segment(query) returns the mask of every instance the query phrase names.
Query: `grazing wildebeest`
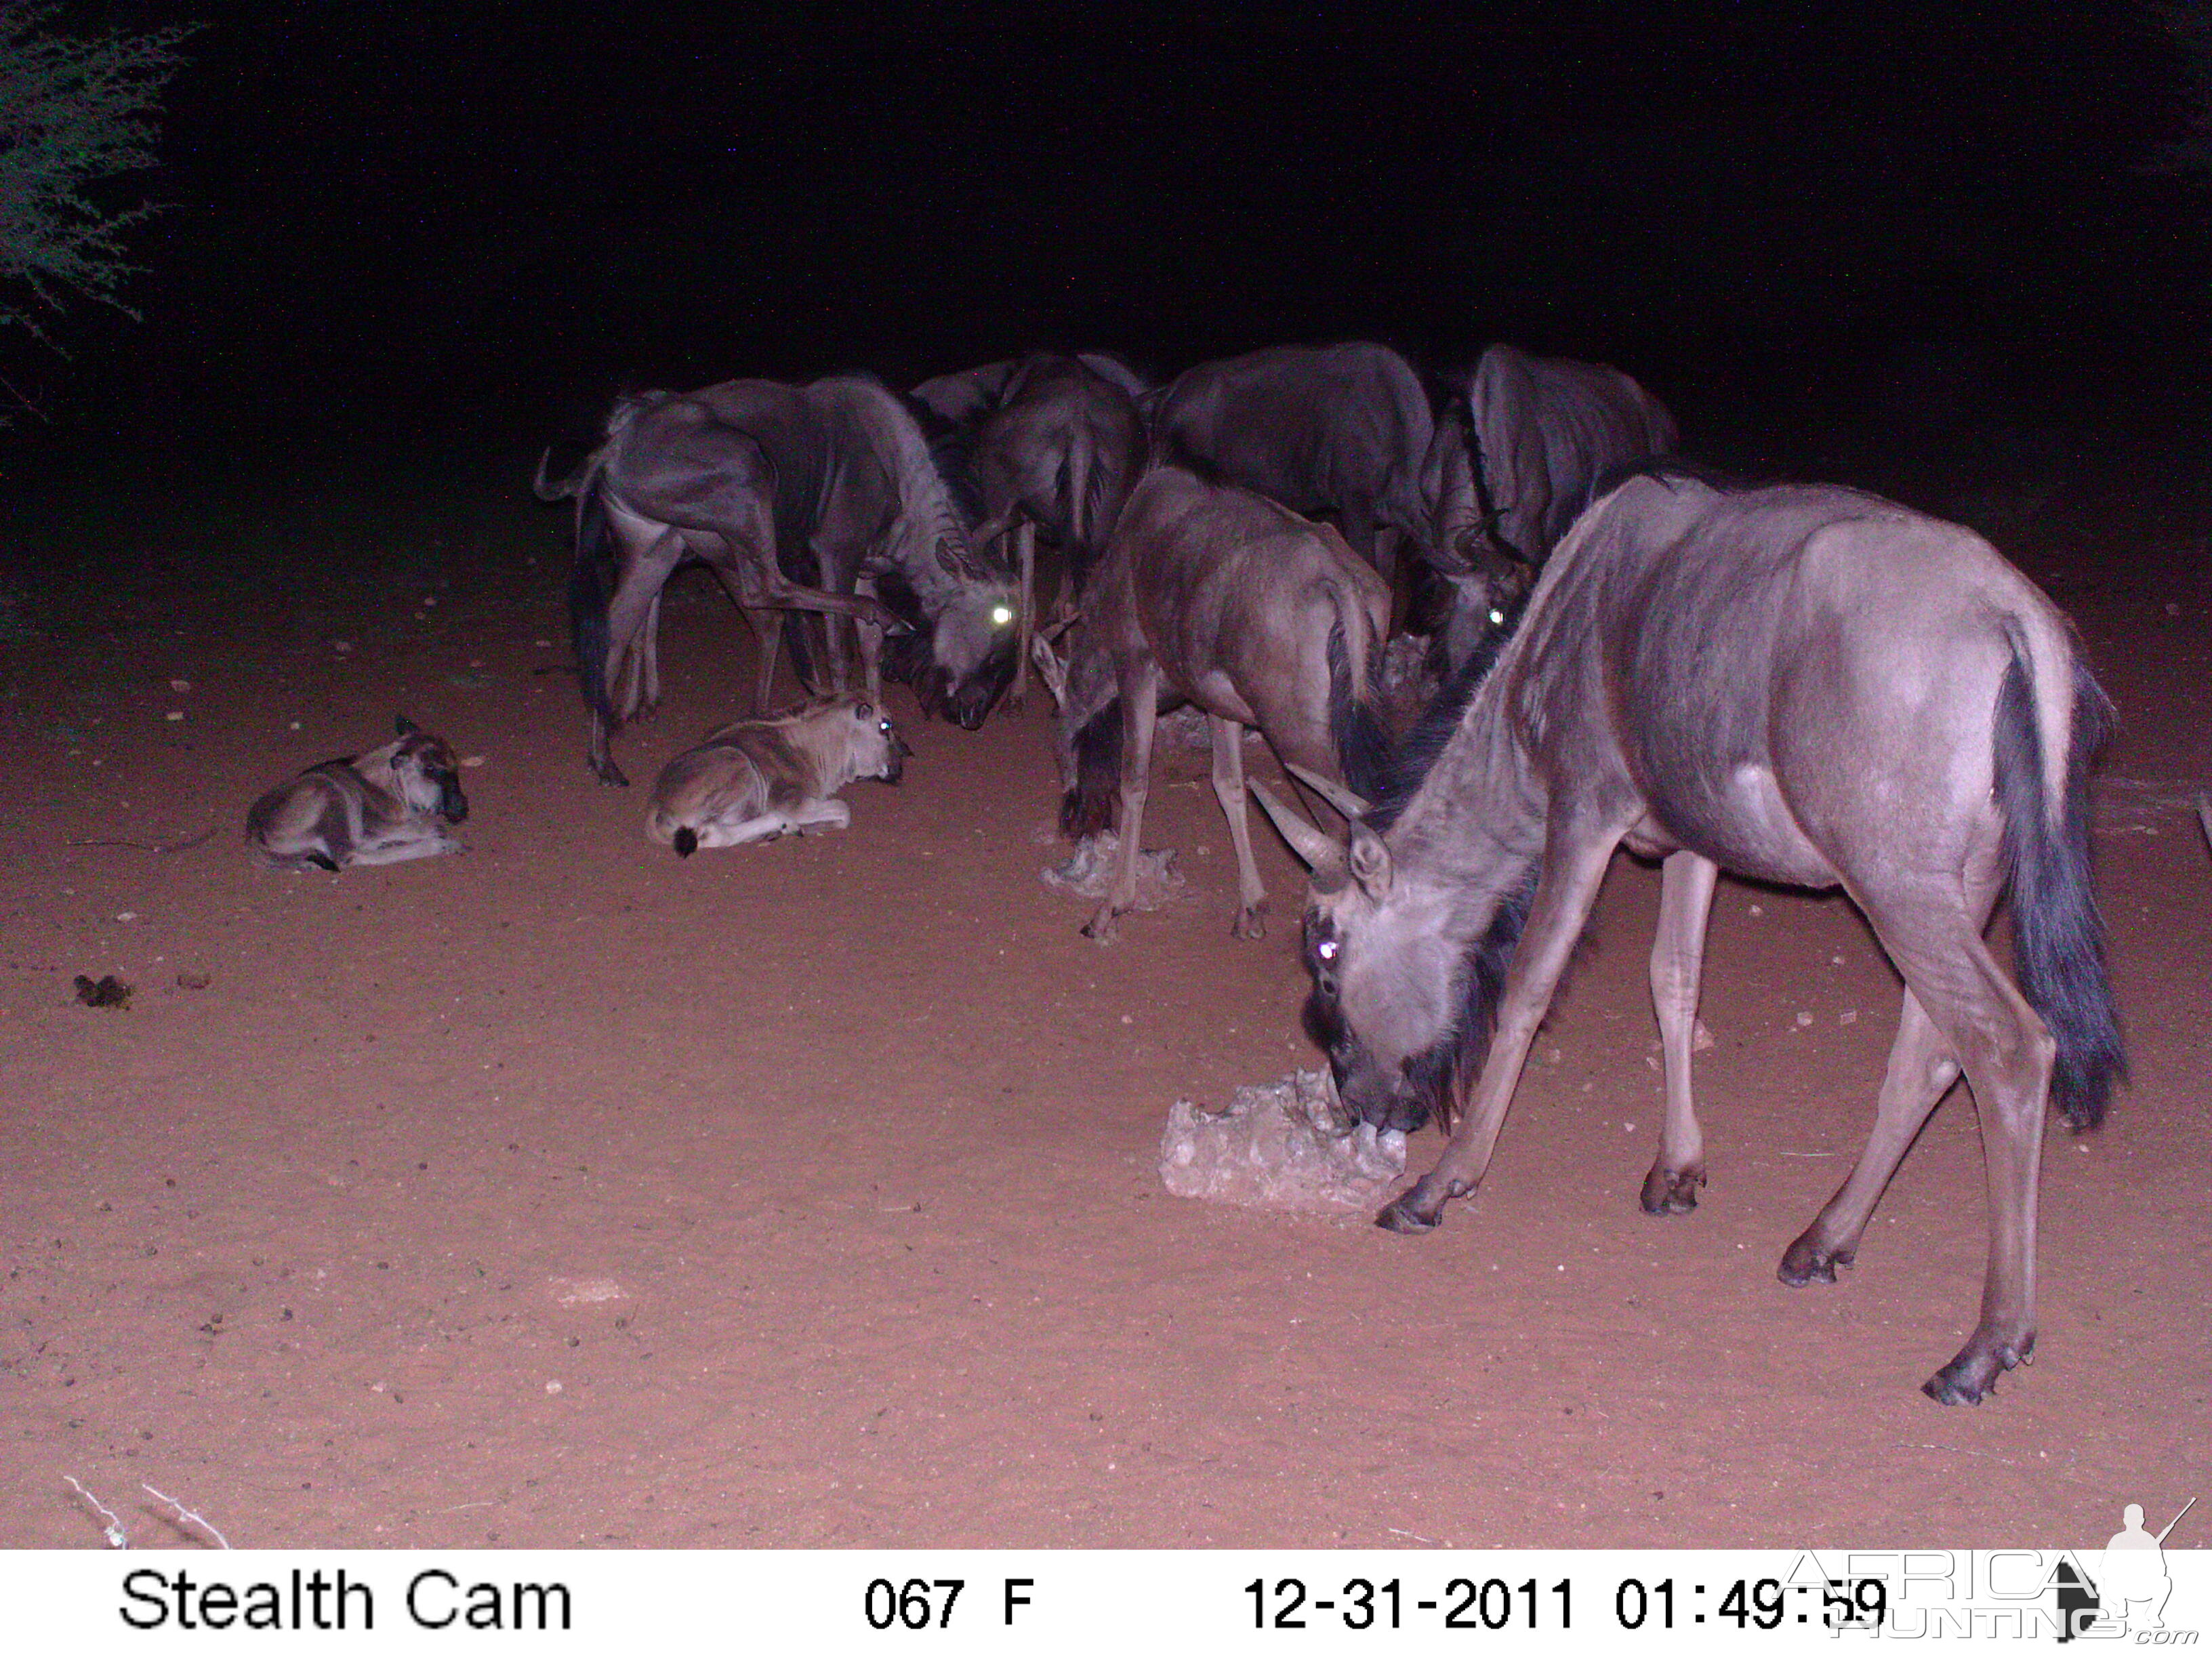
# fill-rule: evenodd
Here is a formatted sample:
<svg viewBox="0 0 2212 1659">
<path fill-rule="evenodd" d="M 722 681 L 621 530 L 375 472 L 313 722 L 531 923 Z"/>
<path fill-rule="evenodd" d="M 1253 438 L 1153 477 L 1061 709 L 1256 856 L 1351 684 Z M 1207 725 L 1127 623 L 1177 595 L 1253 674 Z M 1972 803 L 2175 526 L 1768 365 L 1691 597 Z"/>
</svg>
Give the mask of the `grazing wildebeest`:
<svg viewBox="0 0 2212 1659">
<path fill-rule="evenodd" d="M 395 720 L 397 740 L 364 755 L 322 763 L 264 793 L 249 811 L 246 833 L 251 852 L 265 866 L 295 871 L 314 868 L 332 872 L 358 865 L 375 866 L 460 852 L 463 844 L 446 833 L 444 824 L 465 822 L 469 811 L 450 745 L 402 715 Z"/>
<path fill-rule="evenodd" d="M 1636 380 L 1611 366 L 1531 356 L 1497 343 L 1485 351 L 1471 380 L 1449 395 L 1425 461 L 1425 486 L 1435 507 L 1433 543 L 1440 571 L 1455 592 L 1442 653 L 1452 671 L 1466 661 L 1486 631 L 1529 585 L 1601 479 L 1632 464 L 1673 453 L 1679 436 L 1671 414 Z"/>
<path fill-rule="evenodd" d="M 1617 845 L 1666 861 L 1650 977 L 1662 1041 L 1667 1106 L 1659 1154 L 1642 1190 L 1647 1212 L 1688 1211 L 1705 1176 L 1690 1071 L 1704 934 L 1717 872 L 1850 894 L 1905 981 L 1901 1018 L 1867 1147 L 1844 1184 L 1782 1258 L 1784 1282 L 1827 1281 L 1854 1256 L 1874 1206 L 1924 1119 L 1962 1073 L 1976 1099 L 1986 1162 L 1992 1234 L 1979 1324 L 1925 1389 L 1944 1403 L 1978 1401 L 2033 1346 L 2037 1179 L 2047 1102 L 2078 1129 L 2097 1123 L 2124 1062 L 2090 879 L 2087 769 L 2108 714 L 2063 615 L 1978 535 L 1863 494 L 1832 487 L 1722 488 L 1676 473 L 1631 477 L 1594 504 L 1555 551 L 1516 631 L 1450 725 L 1431 763 L 1338 845 L 1264 797 L 1315 872 L 1306 918 L 1310 1027 L 1326 1044 L 1342 1100 L 1368 1121 L 1411 1127 L 1434 1109 L 1465 1107 L 1437 1167 L 1377 1218 L 1397 1231 L 1425 1231 L 1482 1178 L 1527 1053 Z M 2009 885 L 2018 982 L 2002 971 L 1982 936 L 1996 898 Z"/>
<path fill-rule="evenodd" d="M 1285 762 L 1362 789 L 1379 781 L 1390 745 L 1376 714 L 1374 679 L 1387 630 L 1389 593 L 1378 574 L 1352 555 L 1341 535 L 1250 491 L 1206 483 L 1178 468 L 1152 470 L 1131 494 L 1093 584 L 1070 661 L 1046 671 L 1060 707 L 1055 738 L 1065 788 L 1061 827 L 1073 836 L 1105 828 L 1117 783 L 1121 811 L 1120 857 L 1115 881 L 1085 933 L 1104 942 L 1134 897 L 1155 719 L 1163 695 L 1196 704 L 1208 717 L 1214 781 L 1238 861 L 1239 908 L 1231 929 L 1238 937 L 1263 937 L 1265 898 L 1250 847 L 1243 770 L 1243 728 L 1256 725 Z"/>
<path fill-rule="evenodd" d="M 850 810 L 833 795 L 848 783 L 864 777 L 899 783 L 904 758 L 911 753 L 880 705 L 854 696 L 825 699 L 781 717 L 738 721 L 721 727 L 665 764 L 653 787 L 647 822 L 647 838 L 686 857 L 700 848 L 733 846 L 782 835 L 848 827 Z"/>
<path fill-rule="evenodd" d="M 763 648 L 757 707 L 768 702 L 782 610 L 806 610 L 860 622 L 868 692 L 879 698 L 874 627 L 898 625 L 894 613 L 860 588 L 865 575 L 896 576 L 926 622 L 927 667 L 916 689 L 967 729 L 977 727 L 1013 673 L 1014 597 L 1009 576 L 974 552 L 963 514 L 910 411 L 875 380 L 852 376 L 794 386 L 762 380 L 734 380 L 680 397 L 659 392 L 622 401 L 577 490 L 577 558 L 569 596 L 580 678 L 591 715 L 590 765 L 604 782 L 626 782 L 609 752 L 611 732 L 649 708 L 658 693 L 657 603 L 668 576 L 687 556 L 706 562 L 753 623 Z M 786 567 L 804 556 L 819 573 L 819 587 L 793 580 Z M 833 646 L 830 667 L 836 689 L 846 686 L 846 658 Z"/>
<path fill-rule="evenodd" d="M 1376 343 L 1355 342 L 1317 348 L 1281 347 L 1195 366 L 1144 400 L 1157 455 L 1208 477 L 1255 491 L 1302 514 L 1334 520 L 1354 550 L 1390 579 L 1400 538 L 1426 556 L 1431 528 L 1421 472 L 1433 434 L 1429 398 L 1414 371 L 1398 353 Z"/>
<path fill-rule="evenodd" d="M 913 394 L 918 401 L 967 430 L 964 463 L 977 500 L 976 544 L 1011 534 L 1020 593 L 1017 673 L 1011 696 L 1022 693 L 1035 620 L 1035 540 L 1039 532 L 1061 550 L 1067 562 L 1061 609 L 1079 597 L 1145 461 L 1147 440 L 1135 398 L 1142 385 L 1126 367 L 1097 354 L 1073 356 L 1041 353 L 923 383 Z"/>
</svg>

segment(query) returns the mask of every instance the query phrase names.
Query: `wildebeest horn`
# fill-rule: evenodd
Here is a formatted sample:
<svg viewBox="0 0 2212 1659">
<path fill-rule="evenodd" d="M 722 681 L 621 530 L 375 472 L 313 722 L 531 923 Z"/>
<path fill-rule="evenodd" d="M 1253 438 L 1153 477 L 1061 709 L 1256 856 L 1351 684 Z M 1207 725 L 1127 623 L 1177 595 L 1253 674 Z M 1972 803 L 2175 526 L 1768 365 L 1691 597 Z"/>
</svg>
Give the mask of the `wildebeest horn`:
<svg viewBox="0 0 2212 1659">
<path fill-rule="evenodd" d="M 550 446 L 541 455 L 533 481 L 533 491 L 539 499 L 550 501 L 569 498 L 579 493 L 579 481 L 573 477 L 556 485 L 548 482 L 547 471 L 550 453 Z"/>
<path fill-rule="evenodd" d="M 1247 786 L 1294 853 L 1316 873 L 1342 869 L 1346 852 L 1344 847 L 1309 823 L 1293 809 L 1279 800 L 1265 783 L 1254 780 Z"/>
<path fill-rule="evenodd" d="M 1285 763 L 1288 770 L 1299 781 L 1312 789 L 1348 819 L 1362 818 L 1370 809 L 1370 804 L 1345 786 L 1294 763 Z"/>
<path fill-rule="evenodd" d="M 1066 698 L 1066 662 L 1054 653 L 1047 635 L 1041 633 L 1032 636 L 1030 643 L 1030 659 L 1053 699 L 1056 708 L 1064 707 Z"/>
</svg>

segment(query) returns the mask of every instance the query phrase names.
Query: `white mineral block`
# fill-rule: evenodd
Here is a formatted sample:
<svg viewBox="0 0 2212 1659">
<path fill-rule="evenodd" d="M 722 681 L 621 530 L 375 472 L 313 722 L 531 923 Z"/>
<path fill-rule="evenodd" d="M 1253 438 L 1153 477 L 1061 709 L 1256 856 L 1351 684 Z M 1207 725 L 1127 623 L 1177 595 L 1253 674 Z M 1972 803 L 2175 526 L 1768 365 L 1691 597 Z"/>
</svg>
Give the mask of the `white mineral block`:
<svg viewBox="0 0 2212 1659">
<path fill-rule="evenodd" d="M 1179 1196 L 1328 1215 L 1372 1210 L 1387 1198 L 1406 1168 L 1405 1135 L 1363 1124 L 1346 1130 L 1322 1072 L 1297 1072 L 1270 1086 L 1238 1088 L 1222 1112 L 1202 1111 L 1187 1100 L 1172 1105 L 1161 1144 L 1160 1172 L 1168 1191 Z"/>
<path fill-rule="evenodd" d="M 1085 838 L 1065 864 L 1042 871 L 1042 879 L 1057 890 L 1089 898 L 1103 898 L 1112 883 L 1119 854 L 1118 832 L 1111 830 Z M 1156 910 L 1185 886 L 1185 878 L 1176 870 L 1173 849 L 1154 849 L 1139 854 L 1134 908 L 1140 910 Z"/>
</svg>

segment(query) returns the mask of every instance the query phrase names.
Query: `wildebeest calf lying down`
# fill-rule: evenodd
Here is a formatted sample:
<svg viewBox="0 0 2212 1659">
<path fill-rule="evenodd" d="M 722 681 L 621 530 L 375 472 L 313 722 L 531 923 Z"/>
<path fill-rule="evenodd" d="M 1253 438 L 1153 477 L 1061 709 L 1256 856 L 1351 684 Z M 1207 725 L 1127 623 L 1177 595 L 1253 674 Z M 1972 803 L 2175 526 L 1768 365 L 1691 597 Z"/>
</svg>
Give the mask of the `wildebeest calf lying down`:
<svg viewBox="0 0 2212 1659">
<path fill-rule="evenodd" d="M 400 715 L 395 741 L 368 754 L 321 763 L 262 796 L 249 811 L 246 836 L 253 855 L 270 868 L 336 870 L 355 865 L 381 865 L 462 851 L 463 844 L 446 833 L 444 823 L 461 823 L 469 813 L 453 751 L 446 742 Z"/>
<path fill-rule="evenodd" d="M 654 784 L 647 823 L 647 837 L 687 857 L 701 847 L 733 846 L 781 835 L 848 826 L 849 808 L 831 796 L 853 780 L 869 776 L 896 785 L 902 774 L 902 758 L 912 752 L 880 707 L 860 698 L 844 697 L 823 700 L 781 717 L 738 721 L 714 731 L 702 743 L 669 761 Z"/>
</svg>

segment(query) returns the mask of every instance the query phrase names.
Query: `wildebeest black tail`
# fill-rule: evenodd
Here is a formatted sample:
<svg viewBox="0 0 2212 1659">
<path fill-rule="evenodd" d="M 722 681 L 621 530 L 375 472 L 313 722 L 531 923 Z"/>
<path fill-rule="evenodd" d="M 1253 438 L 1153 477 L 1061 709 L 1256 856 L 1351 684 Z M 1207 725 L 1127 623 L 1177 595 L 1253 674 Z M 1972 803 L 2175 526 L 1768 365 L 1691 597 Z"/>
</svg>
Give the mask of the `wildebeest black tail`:
<svg viewBox="0 0 2212 1659">
<path fill-rule="evenodd" d="M 568 605 L 572 641 L 582 692 L 589 708 L 611 723 L 614 715 L 605 672 L 609 638 L 609 614 L 618 576 L 618 556 L 597 477 L 585 485 L 579 499 L 574 562 L 568 587 Z"/>
<path fill-rule="evenodd" d="M 1347 653 L 1344 623 L 1340 621 L 1332 629 L 1326 646 L 1329 677 L 1329 716 L 1332 738 L 1346 786 L 1370 802 L 1381 796 L 1389 780 L 1394 745 L 1377 710 L 1381 663 L 1378 656 L 1362 652 L 1364 661 L 1356 671 Z"/>
<path fill-rule="evenodd" d="M 2106 966 L 2105 941 L 2092 884 L 2088 773 L 2091 760 L 2109 727 L 2110 703 L 2077 655 L 2073 659 L 2071 738 L 2056 823 L 2049 808 L 2046 763 L 2037 714 L 2034 677 L 2025 640 L 2014 635 L 2013 659 L 1999 690 L 1994 738 L 1996 784 L 2010 870 L 2016 969 L 2021 990 L 2045 1021 L 2057 1046 L 2051 1094 L 2069 1127 L 2083 1131 L 2101 1122 L 2113 1082 L 2125 1076 L 2126 1062 Z"/>
<path fill-rule="evenodd" d="M 1062 798 L 1060 823 L 1062 834 L 1076 841 L 1110 828 L 1121 777 L 1123 737 L 1120 699 L 1111 700 L 1077 732 L 1074 741 L 1074 779 Z"/>
</svg>

